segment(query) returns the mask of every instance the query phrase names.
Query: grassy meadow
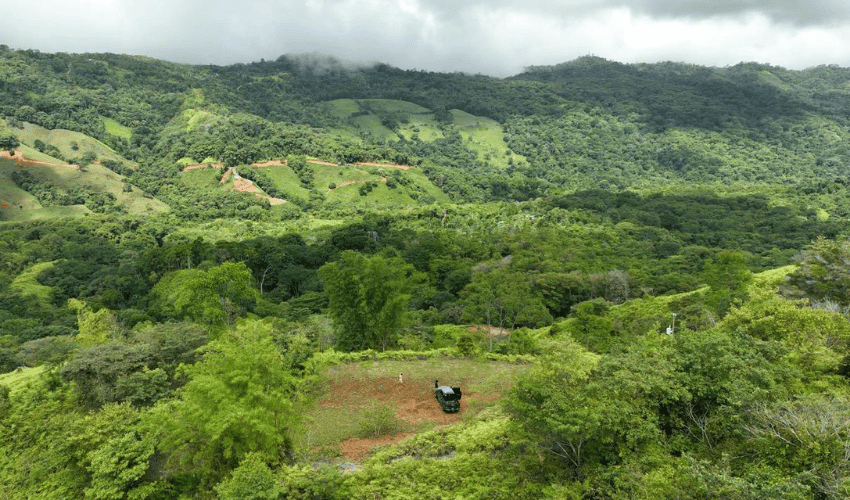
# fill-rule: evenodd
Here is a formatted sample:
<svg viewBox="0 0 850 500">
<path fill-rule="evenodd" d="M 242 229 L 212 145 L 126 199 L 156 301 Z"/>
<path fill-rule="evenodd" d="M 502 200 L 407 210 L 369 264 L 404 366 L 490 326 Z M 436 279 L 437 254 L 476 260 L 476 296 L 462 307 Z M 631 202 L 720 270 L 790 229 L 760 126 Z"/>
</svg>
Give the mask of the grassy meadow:
<svg viewBox="0 0 850 500">
<path fill-rule="evenodd" d="M 108 160 L 119 161 L 127 165 L 135 165 L 121 156 L 104 143 L 85 134 L 63 129 L 47 129 L 40 126 L 24 122 L 22 129 L 15 129 L 14 133 L 22 143 L 33 144 L 36 140 L 40 140 L 47 144 L 56 146 L 64 158 L 77 158 L 87 151 L 95 154 L 99 160 Z M 121 134 L 115 126 L 111 127 L 117 134 Z M 25 150 L 24 155 L 31 157 Z M 77 149 L 73 149 L 75 144 Z"/>
<path fill-rule="evenodd" d="M 90 191 L 111 193 L 119 203 L 123 204 L 129 214 L 149 215 L 164 212 L 169 209 L 164 203 L 156 199 L 145 196 L 143 192 L 134 188 L 126 193 L 124 178 L 101 165 L 93 164 L 82 170 L 64 165 L 22 165 L 12 160 L 0 159 L 0 213 L 2 219 L 19 221 L 44 219 L 67 216 L 77 216 L 92 213 L 89 209 L 82 205 L 56 206 L 43 207 L 34 196 L 17 187 L 11 179 L 12 172 L 26 170 L 39 180 L 47 182 L 65 192 L 78 188 Z M 24 154 L 29 156 L 25 149 Z"/>
<path fill-rule="evenodd" d="M 0 374 L 0 386 L 5 386 L 9 388 L 11 393 L 13 394 L 38 381 L 40 375 L 46 371 L 46 366 L 39 366 L 37 367 L 22 367 L 8 373 Z"/>
</svg>

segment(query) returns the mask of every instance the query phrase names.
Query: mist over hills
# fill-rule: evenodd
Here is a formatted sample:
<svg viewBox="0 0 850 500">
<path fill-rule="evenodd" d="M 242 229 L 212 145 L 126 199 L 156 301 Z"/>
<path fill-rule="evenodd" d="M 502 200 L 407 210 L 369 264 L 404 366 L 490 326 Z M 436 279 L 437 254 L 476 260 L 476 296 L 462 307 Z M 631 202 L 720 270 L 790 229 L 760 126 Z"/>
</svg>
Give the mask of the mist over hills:
<svg viewBox="0 0 850 500">
<path fill-rule="evenodd" d="M 236 149 L 246 163 L 303 154 L 334 161 L 388 161 L 423 165 L 431 177 L 444 176 L 443 190 L 456 200 L 521 199 L 591 187 L 614 189 L 655 187 L 675 182 L 699 183 L 728 182 L 809 185 L 842 176 L 848 161 L 847 135 L 850 106 L 847 83 L 850 70 L 829 65 L 797 72 L 754 62 L 723 68 L 708 68 L 681 63 L 623 64 L 589 56 L 555 66 L 533 67 L 511 78 L 401 70 L 382 64 L 355 65 L 314 54 L 229 66 L 192 66 L 114 54 L 51 54 L 3 49 L 0 70 L 1 115 L 44 127 L 80 131 L 99 139 L 141 166 L 135 181 L 151 192 L 157 188 L 143 181 L 145 172 L 166 170 L 181 158 L 225 160 L 225 148 Z M 503 140 L 489 155 L 457 140 L 464 130 L 453 123 L 452 110 L 497 121 Z M 402 100 L 425 108 L 436 121 L 431 141 L 399 131 L 412 115 L 404 110 L 369 109 L 368 99 Z M 343 117 L 332 108 L 339 99 L 356 99 L 360 107 Z M 375 118 L 376 123 L 354 123 L 363 116 Z"/>
</svg>

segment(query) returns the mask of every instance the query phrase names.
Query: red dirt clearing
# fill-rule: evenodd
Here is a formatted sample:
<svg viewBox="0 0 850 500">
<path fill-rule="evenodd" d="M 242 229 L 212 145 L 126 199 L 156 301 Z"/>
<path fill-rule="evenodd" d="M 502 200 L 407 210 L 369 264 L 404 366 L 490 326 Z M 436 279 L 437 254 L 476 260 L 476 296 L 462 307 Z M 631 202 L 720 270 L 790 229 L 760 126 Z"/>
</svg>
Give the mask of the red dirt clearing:
<svg viewBox="0 0 850 500">
<path fill-rule="evenodd" d="M 473 397 L 480 401 L 497 397 L 483 398 L 478 393 L 464 393 L 461 402 L 461 412 L 453 414 L 443 412 L 434 396 L 434 380 L 405 379 L 401 385 L 397 378 L 386 378 L 375 380 L 335 379 L 326 390 L 326 396 L 318 403 L 319 407 L 329 408 L 352 407 L 368 407 L 375 400 L 394 409 L 397 418 L 411 425 L 420 425 L 426 423 L 441 425 L 453 424 L 461 421 L 467 409 L 465 400 Z M 397 443 L 412 435 L 412 432 L 402 432 L 396 434 L 367 439 L 357 438 L 350 438 L 340 443 L 340 449 L 344 457 L 349 460 L 359 460 L 367 456 L 374 447 Z"/>
<path fill-rule="evenodd" d="M 234 179 L 233 184 L 233 188 L 238 191 L 260 195 L 263 194 L 262 190 L 258 187 L 251 181 L 237 175 Z"/>
</svg>

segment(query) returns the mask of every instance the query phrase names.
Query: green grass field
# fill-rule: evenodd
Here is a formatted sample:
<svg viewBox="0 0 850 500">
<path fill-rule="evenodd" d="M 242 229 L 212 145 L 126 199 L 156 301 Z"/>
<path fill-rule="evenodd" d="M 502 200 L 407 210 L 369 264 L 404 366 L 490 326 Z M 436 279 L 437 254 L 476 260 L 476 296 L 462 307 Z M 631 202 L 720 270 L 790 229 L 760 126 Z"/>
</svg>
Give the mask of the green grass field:
<svg viewBox="0 0 850 500">
<path fill-rule="evenodd" d="M 102 117 L 102 119 L 106 132 L 111 135 L 127 140 L 131 138 L 132 133 L 132 129 L 123 125 L 116 121 L 110 118 Z"/>
<path fill-rule="evenodd" d="M 287 199 L 296 199 L 304 201 L 309 200 L 310 191 L 301 186 L 300 180 L 297 174 L 288 166 L 274 166 L 262 169 L 274 183 L 276 187 L 285 193 Z"/>
<path fill-rule="evenodd" d="M 23 367 L 8 373 L 0 374 L 0 386 L 5 386 L 9 388 L 12 394 L 24 388 L 37 382 L 40 376 L 45 370 L 44 366 L 36 367 Z"/>
<path fill-rule="evenodd" d="M 359 134 L 364 133 L 376 139 L 381 139 L 391 141 L 399 140 L 399 134 L 409 140 L 414 135 L 425 141 L 431 141 L 443 137 L 438 123 L 434 120 L 432 111 L 416 104 L 405 101 L 385 99 L 365 99 L 361 100 L 347 99 L 341 99 L 326 102 L 328 111 L 342 122 L 347 122 L 351 132 Z M 397 131 L 392 130 L 383 125 L 382 121 L 384 116 L 391 116 L 402 118 Z M 407 123 L 402 122 L 406 119 Z"/>
<path fill-rule="evenodd" d="M 220 170 L 216 168 L 200 168 L 181 172 L 179 175 L 181 182 L 192 187 L 212 191 L 220 189 L 219 178 L 221 174 Z M 232 175 L 225 184 L 229 187 L 232 187 Z"/>
<path fill-rule="evenodd" d="M 36 277 L 44 271 L 53 267 L 54 262 L 42 262 L 31 266 L 19 274 L 12 282 L 8 289 L 23 296 L 35 296 L 38 300 L 42 307 L 48 307 L 51 305 L 50 300 L 52 287 L 48 286 L 42 285 L 37 281 Z"/>
<path fill-rule="evenodd" d="M 331 166 L 310 164 L 314 171 L 314 182 L 317 189 L 324 193 L 326 201 L 330 204 L 339 204 L 364 208 L 385 206 L 390 207 L 402 207 L 416 205 L 423 203 L 449 203 L 449 197 L 427 179 L 422 172 L 416 169 L 404 170 L 391 167 L 380 167 L 356 165 L 338 166 Z M 390 188 L 383 178 L 392 178 L 396 176 L 407 180 L 407 186 L 397 181 L 395 188 Z M 365 195 L 360 195 L 360 187 L 369 182 L 375 182 L 374 187 Z M 423 202 L 419 201 L 422 194 L 426 195 Z M 335 185 L 335 189 L 329 189 L 331 182 Z"/>
<path fill-rule="evenodd" d="M 12 181 L 10 176 L 12 171 L 18 168 L 18 164 L 13 161 L 5 159 L 0 159 L 0 219 L 9 220 L 14 220 L 19 213 L 25 210 L 31 210 L 41 208 L 41 206 L 35 197 L 17 187 Z"/>
<path fill-rule="evenodd" d="M 135 164 L 122 157 L 105 144 L 98 140 L 82 133 L 61 129 L 48 129 L 24 122 L 24 129 L 15 129 L 14 132 L 22 143 L 32 147 L 37 139 L 42 141 L 46 144 L 56 146 L 64 158 L 77 158 L 88 152 L 94 153 L 99 160 L 110 160 L 122 162 L 126 165 L 136 166 Z M 75 143 L 78 149 L 72 148 Z M 26 150 L 25 155 L 30 157 Z"/>
<path fill-rule="evenodd" d="M 500 124 L 494 120 L 484 117 L 480 117 L 458 110 L 452 110 L 453 122 L 458 129 L 465 142 L 470 148 L 478 153 L 479 159 L 486 161 L 493 165 L 505 168 L 509 166 L 508 159 L 512 157 L 514 161 L 525 161 L 525 158 L 510 151 L 504 139 L 504 132 Z"/>
<path fill-rule="evenodd" d="M 97 164 L 89 165 L 84 171 L 61 165 L 22 165 L 10 160 L 0 159 L 0 217 L 6 220 L 25 221 L 67 216 L 78 216 L 92 213 L 82 205 L 43 207 L 36 198 L 17 187 L 11 179 L 12 172 L 25 169 L 38 179 L 51 184 L 61 191 L 66 191 L 76 188 L 81 188 L 98 192 L 108 192 L 114 195 L 117 201 L 125 206 L 128 213 L 142 215 L 161 213 L 168 210 L 168 206 L 156 199 L 146 197 L 137 188 L 129 192 L 124 192 L 125 182 L 121 176 Z"/>
<path fill-rule="evenodd" d="M 164 129 L 165 136 L 171 133 L 183 133 L 192 131 L 202 126 L 210 125 L 216 125 L 227 120 L 225 117 L 208 111 L 189 108 L 182 111 L 180 115 L 175 116 Z"/>
<path fill-rule="evenodd" d="M 364 99 L 359 101 L 365 104 L 364 105 L 377 112 L 399 112 L 411 114 L 430 114 L 431 110 L 411 102 L 387 99 Z"/>
<path fill-rule="evenodd" d="M 353 126 L 360 131 L 364 132 L 374 139 L 388 141 L 397 140 L 398 138 L 397 134 L 392 130 L 383 125 L 379 116 L 370 114 L 353 117 L 350 120 Z"/>
<path fill-rule="evenodd" d="M 361 110 L 360 106 L 356 100 L 352 99 L 339 99 L 337 100 L 329 101 L 324 104 L 328 112 L 340 120 L 344 120 Z"/>
<path fill-rule="evenodd" d="M 17 149 L 21 151 L 25 157 L 37 161 L 44 162 L 52 164 L 61 165 L 66 165 L 67 162 L 58 159 L 54 157 L 47 154 L 41 152 L 25 144 L 21 144 Z"/>
</svg>

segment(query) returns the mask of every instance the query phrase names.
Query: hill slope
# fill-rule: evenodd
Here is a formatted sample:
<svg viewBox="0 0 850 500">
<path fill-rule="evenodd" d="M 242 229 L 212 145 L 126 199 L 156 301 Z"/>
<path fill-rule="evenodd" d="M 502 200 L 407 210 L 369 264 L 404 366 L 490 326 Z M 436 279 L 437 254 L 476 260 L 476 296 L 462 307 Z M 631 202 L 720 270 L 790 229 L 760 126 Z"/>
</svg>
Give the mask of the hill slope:
<svg viewBox="0 0 850 500">
<path fill-rule="evenodd" d="M 132 183 L 174 206 L 198 195 L 169 188 L 180 164 L 213 160 L 231 166 L 304 155 L 333 163 L 382 162 L 420 166 L 426 178 L 454 201 L 523 200 L 586 188 L 660 190 L 683 184 L 723 190 L 732 183 L 736 192 L 751 187 L 784 197 L 791 187 L 822 193 L 850 166 L 850 88 L 850 70 L 831 66 L 798 71 L 750 63 L 722 69 L 672 63 L 627 65 L 590 57 L 550 67 L 534 67 L 508 79 L 399 70 L 385 65 L 353 67 L 331 60 L 282 56 L 274 61 L 228 66 L 189 66 L 112 54 L 56 55 L 4 49 L 0 57 L 0 113 L 19 126 L 19 140 L 32 148 L 36 139 L 56 146 L 63 157 L 73 157 L 69 141 L 77 141 L 82 155 L 88 144 L 58 129 L 88 134 L 126 158 Z M 310 211 L 322 206 L 326 185 L 305 186 L 312 194 L 298 193 Z M 371 205 L 401 202 L 383 195 Z M 117 161 L 101 147 L 97 157 Z"/>
</svg>

